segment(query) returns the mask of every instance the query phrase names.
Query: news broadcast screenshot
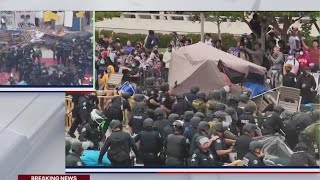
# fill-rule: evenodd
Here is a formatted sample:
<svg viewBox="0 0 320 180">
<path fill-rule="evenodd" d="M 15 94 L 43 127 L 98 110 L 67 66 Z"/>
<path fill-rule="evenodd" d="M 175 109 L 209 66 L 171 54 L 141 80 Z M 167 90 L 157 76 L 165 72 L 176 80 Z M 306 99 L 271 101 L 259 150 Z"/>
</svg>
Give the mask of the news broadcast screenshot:
<svg viewBox="0 0 320 180">
<path fill-rule="evenodd" d="M 312 0 L 298 2 L 286 0 L 276 1 L 242 0 L 218 1 L 202 0 L 197 1 L 141 0 L 96 1 L 74 0 L 62 2 L 30 0 L 21 2 L 5 1 L 0 8 L 0 81 L 0 180 L 84 180 L 127 179 L 134 180 L 155 179 L 195 180 L 202 179 L 219 180 L 230 179 L 241 180 L 264 179 L 284 180 L 319 179 L 320 175 L 320 45 L 320 3 Z"/>
</svg>

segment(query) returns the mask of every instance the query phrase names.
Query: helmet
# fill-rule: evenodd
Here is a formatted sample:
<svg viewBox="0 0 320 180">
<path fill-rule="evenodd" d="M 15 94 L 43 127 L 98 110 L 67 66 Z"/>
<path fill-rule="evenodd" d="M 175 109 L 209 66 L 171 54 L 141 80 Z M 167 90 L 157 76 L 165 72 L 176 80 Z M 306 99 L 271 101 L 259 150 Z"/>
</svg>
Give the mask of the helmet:
<svg viewBox="0 0 320 180">
<path fill-rule="evenodd" d="M 247 132 L 250 133 L 252 131 L 257 129 L 257 126 L 255 124 L 247 123 L 243 126 L 242 130 L 243 132 Z"/>
<path fill-rule="evenodd" d="M 209 126 L 208 122 L 204 121 L 201 121 L 198 125 L 197 129 L 202 131 L 206 131 L 207 132 L 210 128 L 210 124 Z"/>
<path fill-rule="evenodd" d="M 143 90 L 144 89 L 140 86 L 137 86 L 135 90 L 136 94 L 142 94 Z"/>
<path fill-rule="evenodd" d="M 239 99 L 238 98 L 233 96 L 229 96 L 227 99 L 227 102 L 225 102 L 229 105 L 233 105 L 233 104 L 237 105 L 239 103 Z"/>
<path fill-rule="evenodd" d="M 219 119 L 220 121 L 224 121 L 226 116 L 228 116 L 230 115 L 225 112 L 221 111 L 218 111 L 214 113 L 214 117 Z"/>
<path fill-rule="evenodd" d="M 155 117 L 157 117 L 164 118 L 166 113 L 162 108 L 156 108 L 154 111 Z"/>
<path fill-rule="evenodd" d="M 253 142 L 250 142 L 249 146 L 249 150 L 252 151 L 253 151 L 258 148 L 258 149 L 262 149 L 263 145 L 261 142 L 255 141 L 251 141 Z"/>
<path fill-rule="evenodd" d="M 179 120 L 179 115 L 174 113 L 173 113 L 168 116 L 168 120 L 173 123 L 175 120 Z"/>
<path fill-rule="evenodd" d="M 186 121 L 190 121 L 191 119 L 192 117 L 193 119 L 194 113 L 193 111 L 186 111 L 184 114 L 184 120 Z"/>
<path fill-rule="evenodd" d="M 294 148 L 294 151 L 307 151 L 308 150 L 308 146 L 303 142 L 299 142 Z"/>
<path fill-rule="evenodd" d="M 214 110 L 219 111 L 224 111 L 226 107 L 226 105 L 222 103 L 219 103 L 219 102 L 214 105 Z"/>
<path fill-rule="evenodd" d="M 129 99 L 131 96 L 131 94 L 127 92 L 122 92 L 121 95 L 124 99 Z"/>
<path fill-rule="evenodd" d="M 175 98 L 180 99 L 184 99 L 185 95 L 183 94 L 179 94 L 175 96 L 177 97 Z"/>
<path fill-rule="evenodd" d="M 250 104 L 246 104 L 244 108 L 244 112 L 251 113 L 253 114 L 256 110 L 256 106 L 254 104 L 248 103 Z"/>
<path fill-rule="evenodd" d="M 282 106 L 278 105 L 274 106 L 273 110 L 276 112 L 280 114 L 285 110 Z"/>
<path fill-rule="evenodd" d="M 320 110 L 316 110 L 318 111 L 313 111 L 312 113 L 312 117 L 313 121 L 318 121 L 320 118 Z"/>
<path fill-rule="evenodd" d="M 145 83 L 146 81 L 146 85 L 151 86 L 156 82 L 156 78 L 154 77 L 148 77 L 150 78 L 146 78 Z"/>
<path fill-rule="evenodd" d="M 133 97 L 133 99 L 137 102 L 143 102 L 145 98 L 146 97 L 142 94 L 135 94 Z"/>
<path fill-rule="evenodd" d="M 236 113 L 235 109 L 231 107 L 227 107 L 225 110 L 225 112 L 231 116 L 235 114 Z"/>
<path fill-rule="evenodd" d="M 73 142 L 71 146 L 71 148 L 72 152 L 76 154 L 80 154 L 81 153 L 83 149 L 82 144 L 81 142 Z"/>
<path fill-rule="evenodd" d="M 197 128 L 199 123 L 201 122 L 201 119 L 198 117 L 194 117 L 192 118 L 191 118 L 190 122 L 193 128 Z"/>
<path fill-rule="evenodd" d="M 118 128 L 122 128 L 122 123 L 118 120 L 112 120 L 110 123 L 109 127 L 113 130 L 114 129 Z"/>
<path fill-rule="evenodd" d="M 191 92 L 196 93 L 200 91 L 200 88 L 197 86 L 192 86 L 190 89 Z"/>
<path fill-rule="evenodd" d="M 181 120 L 177 120 L 175 121 L 174 121 L 172 125 L 175 131 L 177 131 L 177 130 L 181 132 L 183 132 L 183 124 L 184 124 Z"/>
<path fill-rule="evenodd" d="M 97 123 L 99 126 L 102 122 L 102 121 L 106 119 L 106 118 L 101 111 L 97 110 L 98 109 L 93 109 L 90 114 L 91 116 L 91 120 L 92 118 L 93 122 Z"/>
<path fill-rule="evenodd" d="M 202 120 L 200 121 L 204 121 L 206 118 L 206 116 L 201 112 L 196 112 L 194 115 L 194 117 L 198 117 Z"/>
<path fill-rule="evenodd" d="M 222 132 L 223 133 L 226 129 L 224 127 L 222 122 L 218 122 L 214 124 L 213 129 L 217 132 Z"/>
<path fill-rule="evenodd" d="M 247 103 L 249 100 L 249 96 L 246 94 L 241 94 L 239 97 L 240 102 Z"/>
<path fill-rule="evenodd" d="M 211 92 L 210 95 L 210 99 L 212 99 L 220 101 L 222 99 L 221 92 L 219 90 L 215 90 Z"/>
<path fill-rule="evenodd" d="M 144 120 L 143 123 L 143 128 L 152 127 L 153 127 L 154 123 L 154 121 L 150 118 L 148 118 Z"/>
<path fill-rule="evenodd" d="M 141 102 L 137 102 L 139 103 L 136 103 L 135 108 L 136 110 L 140 111 L 144 111 L 145 109 L 145 103 Z"/>
<path fill-rule="evenodd" d="M 170 86 L 169 85 L 168 83 L 163 83 L 162 85 L 161 83 L 160 90 L 164 92 L 169 91 Z"/>
<path fill-rule="evenodd" d="M 206 143 L 209 143 L 210 141 L 207 137 L 203 136 L 199 136 L 198 138 L 197 136 L 196 142 L 197 146 L 202 145 Z"/>
<path fill-rule="evenodd" d="M 206 94 L 203 92 L 197 92 L 196 95 L 199 99 L 203 99 L 203 101 L 206 97 Z"/>
</svg>

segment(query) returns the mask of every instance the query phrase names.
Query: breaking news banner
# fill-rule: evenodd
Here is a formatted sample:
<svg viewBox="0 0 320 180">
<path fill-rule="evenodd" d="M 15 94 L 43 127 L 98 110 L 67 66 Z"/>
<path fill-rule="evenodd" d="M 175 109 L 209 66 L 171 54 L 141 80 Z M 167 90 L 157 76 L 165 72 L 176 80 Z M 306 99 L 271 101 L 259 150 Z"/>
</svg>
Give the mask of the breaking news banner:
<svg viewBox="0 0 320 180">
<path fill-rule="evenodd" d="M 18 180 L 90 180 L 90 175 L 18 175 Z"/>
</svg>

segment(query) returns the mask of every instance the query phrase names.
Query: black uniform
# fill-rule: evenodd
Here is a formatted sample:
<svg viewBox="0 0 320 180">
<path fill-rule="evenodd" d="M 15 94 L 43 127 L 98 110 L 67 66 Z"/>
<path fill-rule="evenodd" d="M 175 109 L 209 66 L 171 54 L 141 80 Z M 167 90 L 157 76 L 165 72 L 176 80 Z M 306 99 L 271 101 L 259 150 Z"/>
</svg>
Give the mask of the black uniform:
<svg viewBox="0 0 320 180">
<path fill-rule="evenodd" d="M 134 139 L 135 143 L 136 142 L 140 141 L 140 146 L 139 148 L 140 156 L 145 166 L 159 165 L 160 161 L 159 160 L 158 155 L 162 148 L 163 142 L 160 133 L 156 131 L 150 131 L 142 130 Z"/>
<path fill-rule="evenodd" d="M 167 138 L 164 145 L 165 147 L 167 157 L 165 163 L 168 166 L 183 166 L 185 165 L 185 161 L 188 156 L 188 152 L 189 142 L 183 135 L 170 134 Z"/>
<path fill-rule="evenodd" d="M 102 142 L 105 138 L 105 134 L 102 128 L 99 126 L 92 124 L 95 122 L 89 122 L 91 123 L 87 123 L 82 129 L 79 136 L 79 140 L 82 142 L 87 141 L 91 141 L 94 145 L 94 147 L 88 149 L 98 150 L 99 148 L 99 142 Z"/>
<path fill-rule="evenodd" d="M 292 154 L 288 165 L 291 166 L 318 166 L 313 156 L 308 153 L 305 151 L 297 151 Z"/>
<path fill-rule="evenodd" d="M 290 87 L 295 87 L 296 85 L 297 77 L 294 73 L 290 72 L 288 73 L 283 76 L 283 81 L 282 79 L 283 83 L 283 86 Z"/>
<path fill-rule="evenodd" d="M 183 114 L 187 111 L 191 111 L 196 112 L 196 110 L 193 106 L 192 103 L 184 99 L 180 99 L 174 104 L 173 105 L 171 113 L 175 113 L 179 115 L 180 116 L 185 115 Z"/>
<path fill-rule="evenodd" d="M 196 133 L 195 133 L 190 143 L 189 153 L 189 157 L 190 156 L 193 154 L 197 147 L 196 141 L 198 137 L 203 136 L 203 135 L 198 132 Z"/>
<path fill-rule="evenodd" d="M 123 112 L 126 108 L 129 112 L 131 111 L 131 107 L 128 100 L 125 99 L 119 96 L 113 98 L 109 108 L 108 109 L 106 113 L 107 120 L 108 118 L 111 122 L 111 120 L 116 119 L 122 122 L 123 120 Z"/>
<path fill-rule="evenodd" d="M 226 150 L 227 148 L 227 144 L 226 146 L 224 137 L 221 137 L 220 135 L 219 139 L 217 139 L 213 144 L 212 142 L 211 149 L 212 151 L 216 157 L 217 161 L 217 162 L 224 163 L 231 161 L 229 160 L 229 156 L 227 155 L 219 156 L 216 151 L 221 150 Z"/>
<path fill-rule="evenodd" d="M 282 120 L 280 116 L 277 112 L 273 112 L 269 114 L 268 114 L 266 118 L 263 120 L 261 130 L 263 135 L 269 135 L 277 133 L 282 134 L 281 131 L 283 129 L 283 125 Z"/>
<path fill-rule="evenodd" d="M 158 100 L 158 92 L 155 88 L 149 87 L 146 89 L 146 96 L 150 97 L 149 98 L 147 101 L 148 108 L 151 109 L 156 110 L 154 109 L 158 108 L 158 106 L 151 104 L 150 101 L 152 99 L 156 101 L 156 102 L 160 102 Z"/>
<path fill-rule="evenodd" d="M 251 138 L 250 136 L 246 134 L 242 134 L 241 136 L 236 139 L 236 141 L 235 146 L 234 146 L 237 153 L 237 159 L 241 159 L 242 160 L 245 155 L 249 152 L 249 145 L 252 140 L 252 136 Z"/>
<path fill-rule="evenodd" d="M 159 100 L 160 100 L 160 104 L 164 106 L 168 109 L 171 110 L 172 108 L 173 102 L 169 94 L 170 93 L 165 92 L 167 93 L 160 93 Z"/>
<path fill-rule="evenodd" d="M 247 153 L 243 159 L 243 162 L 244 166 L 265 166 L 264 161 L 263 163 L 263 158 L 260 158 L 252 152 L 248 152 L 250 153 Z"/>
<path fill-rule="evenodd" d="M 210 166 L 217 166 L 217 162 L 216 162 L 214 154 L 209 150 L 206 152 L 205 152 L 199 148 L 197 149 L 196 149 L 192 155 L 190 163 L 191 166 L 199 166 L 203 167 Z"/>
<path fill-rule="evenodd" d="M 84 164 L 78 155 L 74 154 L 75 153 L 70 153 L 66 158 L 66 166 L 84 166 Z"/>
<path fill-rule="evenodd" d="M 247 113 L 243 113 L 239 118 L 236 124 L 238 128 L 239 128 L 241 133 L 242 133 L 242 127 L 247 123 L 256 124 L 256 120 L 254 116 L 254 115 Z"/>
<path fill-rule="evenodd" d="M 130 165 L 130 150 L 132 149 L 137 156 L 139 154 L 138 153 L 136 145 L 135 145 L 134 141 L 128 133 L 122 131 L 118 131 L 116 132 L 112 132 L 110 136 L 108 137 L 103 146 L 101 149 L 99 157 L 98 162 L 102 162 L 102 159 L 105 153 L 108 151 L 108 158 L 111 162 L 112 166 L 125 165 Z"/>
<path fill-rule="evenodd" d="M 169 126 L 168 124 L 165 128 L 164 126 L 163 135 L 163 139 L 165 139 L 169 136 L 167 135 L 173 134 L 173 130 L 171 124 Z"/>
<path fill-rule="evenodd" d="M 155 129 L 160 133 L 163 138 L 164 136 L 164 129 L 166 126 L 170 126 L 171 124 L 169 120 L 165 119 L 160 119 L 162 120 L 156 120 L 154 124 Z"/>
<path fill-rule="evenodd" d="M 143 129 L 143 121 L 147 118 L 149 117 L 144 113 L 142 112 L 135 112 L 133 113 L 132 113 L 130 118 L 129 121 L 128 125 L 132 128 L 132 132 L 135 134 L 139 134 Z"/>
</svg>

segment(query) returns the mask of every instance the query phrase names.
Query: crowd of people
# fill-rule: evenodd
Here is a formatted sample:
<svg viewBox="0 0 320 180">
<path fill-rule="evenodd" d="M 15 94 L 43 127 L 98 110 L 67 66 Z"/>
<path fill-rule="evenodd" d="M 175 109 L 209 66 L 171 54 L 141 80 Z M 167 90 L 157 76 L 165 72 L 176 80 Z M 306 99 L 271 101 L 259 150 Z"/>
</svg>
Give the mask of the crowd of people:
<svg viewBox="0 0 320 180">
<path fill-rule="evenodd" d="M 71 113 L 75 119 L 68 132 L 70 137 L 77 138 L 82 143 L 76 143 L 78 149 L 71 151 L 72 155 L 68 154 L 65 165 L 70 166 L 86 165 L 80 158 L 84 149 L 100 151 L 100 155 L 95 162 L 100 165 L 106 152 L 112 166 L 129 166 L 133 165 L 131 149 L 136 157 L 136 163 L 146 166 L 233 166 L 241 164 L 245 166 L 266 166 L 264 159 L 265 154 L 279 157 L 282 166 L 317 166 L 316 160 L 320 156 L 315 152 L 319 147 L 319 132 L 320 124 L 319 119 L 320 111 L 290 113 L 280 106 L 270 105 L 261 113 L 257 111 L 257 106 L 250 98 L 250 92 L 243 92 L 238 96 L 229 95 L 224 89 L 214 90 L 208 95 L 202 92 L 198 86 L 191 87 L 190 92 L 172 95 L 168 83 L 163 83 L 157 88 L 157 79 L 153 77 L 146 79 L 146 88 L 137 88 L 138 90 L 133 96 L 129 93 L 119 91 L 119 95 L 107 101 L 104 109 L 98 110 L 99 100 L 95 91 L 88 94 L 71 93 L 75 106 Z M 266 145 L 255 139 L 267 135 L 284 135 L 287 146 L 294 151 L 293 155 L 274 146 L 270 152 L 263 151 Z M 127 123 L 124 117 L 125 112 L 129 113 Z M 78 137 L 74 134 L 77 128 L 79 133 Z M 111 134 L 106 136 L 108 129 Z M 68 153 L 71 147 L 66 147 Z M 286 155 L 290 159 L 285 159 Z"/>
<path fill-rule="evenodd" d="M 7 85 L 15 85 L 23 83 L 29 85 L 81 85 L 82 82 L 86 73 L 92 74 L 93 56 L 92 44 L 91 39 L 85 40 L 76 37 L 75 41 L 68 41 L 58 40 L 47 48 L 44 50 L 53 52 L 53 57 L 43 57 L 43 48 L 39 45 L 30 43 L 22 46 L 18 45 L 14 47 L 10 47 L 3 43 L 0 47 L 0 73 L 4 72 L 6 73 L 19 75 L 17 80 L 12 74 L 8 80 Z M 52 65 L 49 67 L 41 61 L 43 58 L 52 58 L 56 67 Z"/>
</svg>

